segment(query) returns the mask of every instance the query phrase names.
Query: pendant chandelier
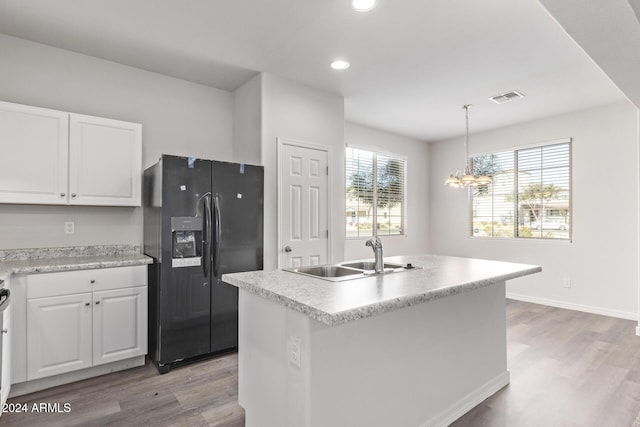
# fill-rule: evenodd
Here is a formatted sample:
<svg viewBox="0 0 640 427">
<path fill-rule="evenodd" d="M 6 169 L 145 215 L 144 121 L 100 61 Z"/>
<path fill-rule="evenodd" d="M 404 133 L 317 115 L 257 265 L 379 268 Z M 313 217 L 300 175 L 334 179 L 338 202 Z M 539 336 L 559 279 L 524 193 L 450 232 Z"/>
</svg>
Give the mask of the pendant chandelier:
<svg viewBox="0 0 640 427">
<path fill-rule="evenodd" d="M 466 125 L 465 142 L 465 158 L 466 164 L 463 174 L 458 171 L 451 174 L 449 178 L 445 182 L 446 186 L 454 188 L 463 188 L 476 187 L 479 185 L 486 185 L 491 183 L 492 181 L 490 177 L 484 174 L 477 176 L 472 173 L 472 161 L 469 156 L 469 149 L 468 145 L 469 135 L 469 109 L 472 105 L 467 104 L 462 107 L 465 111 L 465 121 Z"/>
</svg>

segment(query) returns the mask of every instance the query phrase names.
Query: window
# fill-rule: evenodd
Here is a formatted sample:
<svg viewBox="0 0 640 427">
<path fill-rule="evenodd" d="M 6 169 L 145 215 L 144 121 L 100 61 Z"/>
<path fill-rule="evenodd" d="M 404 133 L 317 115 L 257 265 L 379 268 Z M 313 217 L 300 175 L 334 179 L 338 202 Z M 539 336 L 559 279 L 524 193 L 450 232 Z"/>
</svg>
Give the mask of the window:
<svg viewBox="0 0 640 427">
<path fill-rule="evenodd" d="M 355 238 L 377 236 L 404 235 L 406 231 L 405 211 L 406 213 L 405 186 L 406 160 L 397 155 L 379 153 L 351 147 L 346 147 L 346 181 L 346 238 Z"/>
<path fill-rule="evenodd" d="M 493 237 L 507 237 L 553 239 L 571 239 L 571 140 L 568 139 L 540 146 L 476 156 L 471 159 L 475 175 L 484 172 L 493 178 L 492 184 L 475 188 L 472 197 L 472 236 Z"/>
</svg>

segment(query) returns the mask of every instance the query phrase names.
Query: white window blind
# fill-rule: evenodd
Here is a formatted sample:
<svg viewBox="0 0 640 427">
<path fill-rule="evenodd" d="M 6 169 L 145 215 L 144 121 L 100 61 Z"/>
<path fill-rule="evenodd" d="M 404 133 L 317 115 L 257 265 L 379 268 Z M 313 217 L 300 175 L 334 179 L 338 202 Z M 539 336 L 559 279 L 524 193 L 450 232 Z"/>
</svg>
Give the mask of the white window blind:
<svg viewBox="0 0 640 427">
<path fill-rule="evenodd" d="M 540 146 L 479 156 L 472 158 L 475 173 L 488 171 L 493 180 L 492 184 L 475 188 L 472 199 L 472 235 L 486 237 L 508 237 L 554 239 L 571 239 L 571 140 L 564 141 Z"/>
<path fill-rule="evenodd" d="M 492 178 L 492 184 L 478 187 L 473 195 L 472 203 L 473 209 L 473 236 L 502 237 L 514 237 L 514 205 L 513 201 L 514 195 L 514 151 L 507 151 L 473 158 L 474 170 L 482 169 L 481 164 L 494 172 L 489 174 Z"/>
<path fill-rule="evenodd" d="M 398 156 L 370 151 L 351 147 L 346 147 L 346 156 L 345 172 L 346 180 L 346 238 L 353 238 L 390 235 L 403 235 L 406 231 L 406 213 L 405 188 L 406 160 Z"/>
</svg>

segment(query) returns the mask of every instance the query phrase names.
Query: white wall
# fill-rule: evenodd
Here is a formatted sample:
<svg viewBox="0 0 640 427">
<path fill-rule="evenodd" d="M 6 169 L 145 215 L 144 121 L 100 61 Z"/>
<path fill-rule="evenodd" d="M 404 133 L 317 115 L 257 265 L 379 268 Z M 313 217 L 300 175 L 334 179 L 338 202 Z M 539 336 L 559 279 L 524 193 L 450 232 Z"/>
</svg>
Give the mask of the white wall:
<svg viewBox="0 0 640 427">
<path fill-rule="evenodd" d="M 154 164 L 162 153 L 228 160 L 233 159 L 232 136 L 233 95 L 228 92 L 103 60 L 7 36 L 0 34 L 0 100 L 122 120 L 143 123 L 143 167 Z M 142 209 L 132 208 L 22 206 L 0 205 L 0 248 L 43 247 L 125 243 L 142 244 Z M 76 234 L 68 235 L 63 234 L 63 221 L 76 221 Z"/>
<path fill-rule="evenodd" d="M 407 157 L 407 236 L 393 236 L 381 237 L 384 247 L 384 256 L 428 253 L 429 247 L 428 219 L 429 195 L 429 144 L 422 141 L 390 133 L 347 122 L 345 126 L 345 143 L 373 150 L 382 150 Z M 366 237 L 359 239 L 346 239 L 345 244 L 345 259 L 349 260 L 354 259 L 371 258 L 373 254 L 371 248 L 365 246 Z M 344 228 L 344 213 L 342 213 L 343 222 L 340 226 Z M 344 189 L 339 195 L 344 198 Z"/>
<path fill-rule="evenodd" d="M 262 163 L 265 168 L 265 249 L 264 266 L 265 270 L 277 268 L 278 247 L 277 196 L 277 137 L 330 146 L 333 152 L 332 165 L 332 205 L 330 242 L 333 260 L 343 260 L 344 248 L 344 238 L 343 213 L 345 203 L 343 199 L 344 165 L 344 106 L 342 96 L 319 90 L 267 73 L 261 73 L 262 89 Z"/>
<path fill-rule="evenodd" d="M 638 170 L 638 147 L 639 143 L 637 110 L 630 103 L 624 102 L 509 127 L 470 136 L 470 153 L 505 149 L 568 137 L 573 137 L 573 242 L 509 239 L 469 238 L 470 211 L 466 191 L 446 188 L 442 184 L 452 169 L 459 168 L 464 158 L 463 140 L 459 138 L 431 144 L 430 157 L 430 203 L 429 208 L 431 247 L 432 253 L 510 261 L 541 265 L 544 272 L 507 283 L 507 292 L 526 300 L 633 319 L 638 317 Z M 572 288 L 564 288 L 562 284 L 564 277 L 572 280 Z"/>
<path fill-rule="evenodd" d="M 233 92 L 234 101 L 233 106 L 233 161 L 258 165 L 262 163 L 261 148 L 262 110 L 261 76 L 258 74 Z"/>
</svg>

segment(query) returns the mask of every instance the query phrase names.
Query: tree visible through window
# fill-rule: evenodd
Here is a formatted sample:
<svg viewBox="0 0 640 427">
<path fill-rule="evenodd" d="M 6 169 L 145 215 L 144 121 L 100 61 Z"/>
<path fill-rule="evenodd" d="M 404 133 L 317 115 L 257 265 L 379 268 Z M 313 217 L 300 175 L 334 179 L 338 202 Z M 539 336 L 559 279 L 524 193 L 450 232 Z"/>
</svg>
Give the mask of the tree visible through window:
<svg viewBox="0 0 640 427">
<path fill-rule="evenodd" d="M 478 187 L 473 190 L 472 203 L 472 236 L 493 237 L 509 237 L 555 239 L 571 239 L 571 139 L 546 145 L 473 157 L 474 173 L 483 172 L 492 177 L 492 184 Z"/>
<path fill-rule="evenodd" d="M 351 238 L 390 235 L 400 235 L 405 234 L 405 177 L 406 161 L 397 156 L 348 147 L 346 147 L 346 237 Z"/>
</svg>

